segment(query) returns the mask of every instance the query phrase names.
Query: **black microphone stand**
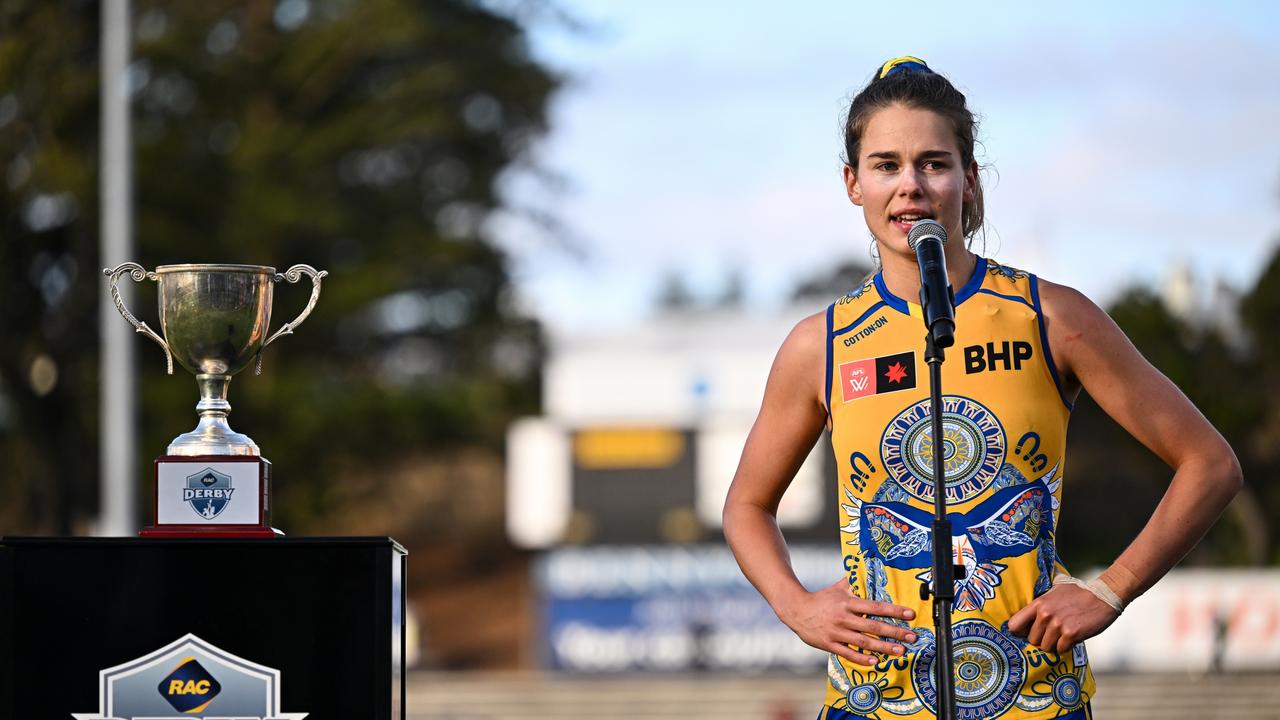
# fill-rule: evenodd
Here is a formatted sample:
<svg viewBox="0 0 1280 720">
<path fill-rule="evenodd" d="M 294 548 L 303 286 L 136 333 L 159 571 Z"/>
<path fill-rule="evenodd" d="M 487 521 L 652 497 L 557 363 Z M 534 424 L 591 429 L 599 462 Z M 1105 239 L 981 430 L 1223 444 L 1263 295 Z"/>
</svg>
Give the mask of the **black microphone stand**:
<svg viewBox="0 0 1280 720">
<path fill-rule="evenodd" d="M 929 367 L 930 381 L 930 413 L 933 443 L 934 507 L 935 515 L 932 527 L 932 568 L 933 588 L 931 592 L 928 582 L 922 582 L 920 590 L 922 600 L 933 597 L 933 615 L 935 631 L 935 687 L 937 691 L 937 719 L 942 720 L 957 719 L 951 611 L 955 594 L 954 579 L 964 577 L 965 566 L 954 564 L 952 526 L 947 514 L 941 370 L 945 357 L 943 348 L 955 343 L 951 326 L 943 321 L 932 326 L 926 336 L 925 360 Z M 922 285 L 922 307 L 927 307 L 927 289 Z M 949 301 L 954 308 L 954 294 L 948 286 Z"/>
</svg>

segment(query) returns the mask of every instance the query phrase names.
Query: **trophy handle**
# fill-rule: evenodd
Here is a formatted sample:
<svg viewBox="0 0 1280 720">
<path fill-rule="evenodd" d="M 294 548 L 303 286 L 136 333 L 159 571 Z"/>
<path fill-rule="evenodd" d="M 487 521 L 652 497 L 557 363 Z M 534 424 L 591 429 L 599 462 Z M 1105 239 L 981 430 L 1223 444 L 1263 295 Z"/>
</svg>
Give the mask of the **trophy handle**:
<svg viewBox="0 0 1280 720">
<path fill-rule="evenodd" d="M 321 289 L 321 279 L 328 275 L 327 271 L 318 271 L 309 265 L 298 264 L 291 267 L 283 273 L 276 273 L 274 277 L 275 283 L 285 279 L 290 283 L 297 283 L 304 274 L 310 277 L 312 282 L 312 290 L 309 301 L 301 313 L 291 322 L 286 323 L 267 339 L 258 354 L 255 374 L 261 374 L 262 351 L 280 336 L 290 334 L 307 318 L 314 308 L 318 299 Z"/>
<path fill-rule="evenodd" d="M 139 321 L 126 307 L 119 293 L 118 284 L 120 277 L 127 271 L 134 282 L 140 282 L 147 279 L 154 281 L 158 278 L 155 273 L 146 271 L 142 266 L 132 262 L 125 262 L 114 268 L 104 268 L 103 273 L 111 278 L 110 288 L 113 301 L 120 314 L 135 328 L 136 332 L 141 333 L 152 339 L 163 348 L 166 356 L 168 374 L 173 374 L 173 360 L 171 351 L 165 340 L 156 333 L 143 322 Z"/>
</svg>

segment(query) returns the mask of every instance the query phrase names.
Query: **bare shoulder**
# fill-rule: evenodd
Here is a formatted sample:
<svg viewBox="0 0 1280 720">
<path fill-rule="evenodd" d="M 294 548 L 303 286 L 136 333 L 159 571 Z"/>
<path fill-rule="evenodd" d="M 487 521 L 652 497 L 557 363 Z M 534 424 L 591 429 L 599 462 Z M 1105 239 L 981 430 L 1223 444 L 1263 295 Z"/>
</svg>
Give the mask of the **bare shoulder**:
<svg viewBox="0 0 1280 720">
<path fill-rule="evenodd" d="M 1239 473 L 1238 466 L 1229 445 L 1173 382 L 1146 359 L 1108 314 L 1081 293 L 1069 287 L 1040 281 L 1041 305 L 1052 352 L 1060 373 L 1069 375 L 1075 389 L 1083 388 L 1105 413 L 1173 468 L 1192 456 Z"/>
<path fill-rule="evenodd" d="M 822 389 L 825 378 L 825 349 L 827 334 L 825 312 L 817 312 L 802 319 L 794 326 L 780 347 L 770 372 L 767 391 L 778 391 L 794 397 L 812 398 L 813 402 L 822 405 Z"/>
<path fill-rule="evenodd" d="M 1105 311 L 1081 292 L 1069 286 L 1038 279 L 1041 307 L 1052 354 L 1060 372 L 1069 385 L 1078 387 L 1081 375 L 1095 361 L 1106 356 L 1126 356 L 1136 351 L 1125 335 Z"/>
<path fill-rule="evenodd" d="M 826 334 L 824 313 L 816 313 L 797 322 L 778 351 L 769 374 L 759 412 L 744 446 L 742 457 L 730 489 L 726 507 L 731 503 L 755 505 L 771 514 L 776 513 L 777 504 L 818 437 L 826 419 L 826 412 L 819 389 L 825 364 L 824 339 Z"/>
<path fill-rule="evenodd" d="M 1070 328 L 1081 329 L 1093 323 L 1109 321 L 1109 316 L 1089 298 L 1079 291 L 1069 286 L 1049 281 L 1042 278 L 1037 278 L 1042 309 L 1047 320 Z"/>
<path fill-rule="evenodd" d="M 820 311 L 812 314 L 800 320 L 792 329 L 785 340 L 779 353 L 780 357 L 784 352 L 806 356 L 817 353 L 820 358 L 824 352 L 827 332 L 825 311 Z"/>
<path fill-rule="evenodd" d="M 1141 375 L 1158 375 L 1158 371 L 1151 366 L 1111 317 L 1081 292 L 1063 284 L 1039 281 L 1044 322 L 1053 356 L 1061 372 L 1073 386 L 1087 388 L 1102 379 L 1118 391 L 1127 383 L 1136 383 L 1147 378 Z"/>
</svg>

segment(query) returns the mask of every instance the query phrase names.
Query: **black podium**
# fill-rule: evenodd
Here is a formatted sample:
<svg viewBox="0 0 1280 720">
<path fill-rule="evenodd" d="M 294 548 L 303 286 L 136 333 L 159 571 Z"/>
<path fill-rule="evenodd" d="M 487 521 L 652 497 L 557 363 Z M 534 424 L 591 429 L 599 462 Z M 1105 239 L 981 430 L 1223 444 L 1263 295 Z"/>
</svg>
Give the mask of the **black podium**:
<svg viewBox="0 0 1280 720">
<path fill-rule="evenodd" d="M 404 666 L 405 549 L 388 538 L 154 539 L 0 538 L 0 718 L 251 718 L 404 720 Z"/>
</svg>

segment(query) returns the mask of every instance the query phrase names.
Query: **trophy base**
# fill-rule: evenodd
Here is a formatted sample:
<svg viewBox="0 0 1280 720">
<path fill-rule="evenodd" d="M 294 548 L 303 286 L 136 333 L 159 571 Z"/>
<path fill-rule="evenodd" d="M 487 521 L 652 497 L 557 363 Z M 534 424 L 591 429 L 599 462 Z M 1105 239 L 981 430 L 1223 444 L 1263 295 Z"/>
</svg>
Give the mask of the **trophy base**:
<svg viewBox="0 0 1280 720">
<path fill-rule="evenodd" d="M 196 456 L 166 455 L 155 460 L 155 491 L 152 524 L 138 532 L 141 537 L 178 538 L 183 537 L 258 538 L 284 536 L 282 532 L 270 526 L 270 496 L 271 462 L 259 456 L 202 455 Z"/>
<path fill-rule="evenodd" d="M 280 529 L 253 525 L 243 526 L 228 526 L 170 525 L 168 526 L 149 526 L 142 529 L 138 532 L 139 537 L 162 538 L 247 538 L 282 537 L 286 536 Z"/>
<path fill-rule="evenodd" d="M 260 450 L 257 444 L 246 435 L 233 431 L 227 424 L 225 415 L 209 414 L 208 416 L 202 415 L 196 428 L 173 439 L 166 449 L 167 456 L 198 457 L 213 455 L 232 456 L 260 456 Z"/>
</svg>

